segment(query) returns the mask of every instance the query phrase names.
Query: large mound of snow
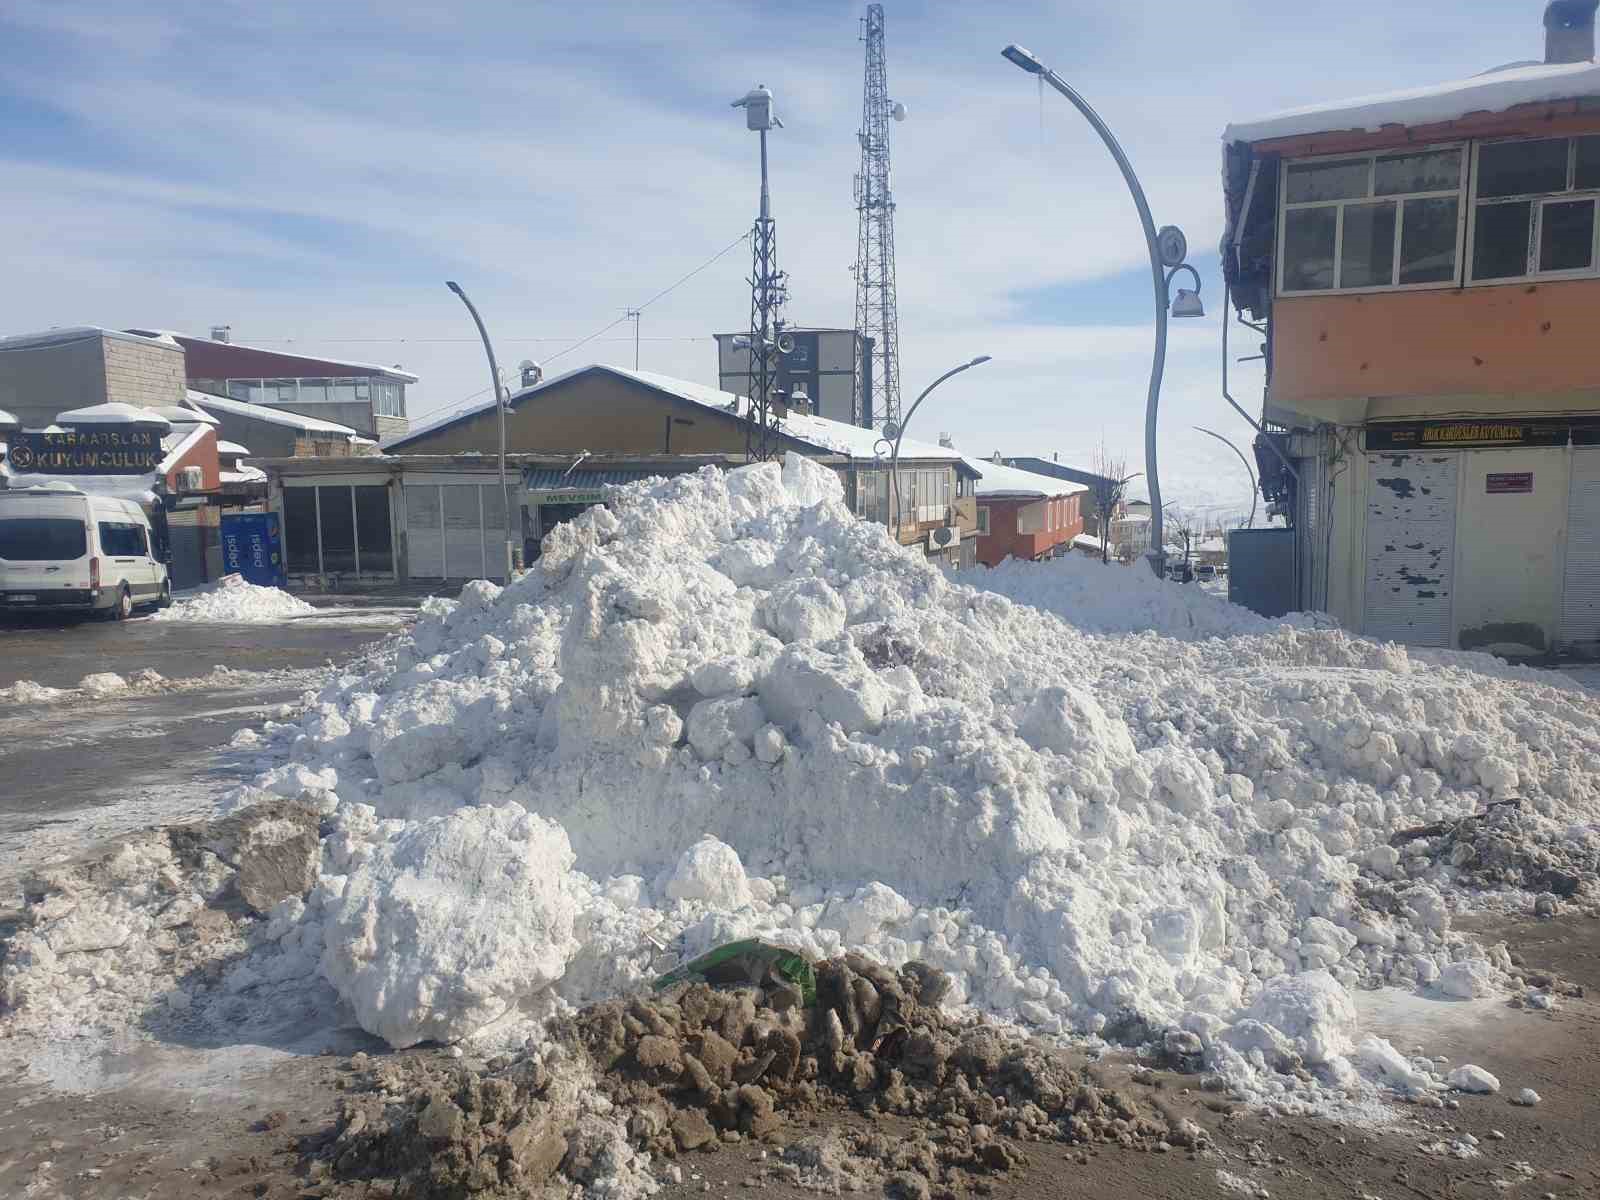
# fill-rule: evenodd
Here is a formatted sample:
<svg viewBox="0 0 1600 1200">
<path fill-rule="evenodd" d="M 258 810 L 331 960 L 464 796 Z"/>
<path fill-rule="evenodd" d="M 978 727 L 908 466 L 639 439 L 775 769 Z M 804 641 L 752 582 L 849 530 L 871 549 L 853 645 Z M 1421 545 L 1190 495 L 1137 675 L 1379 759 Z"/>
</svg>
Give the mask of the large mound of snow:
<svg viewBox="0 0 1600 1200">
<path fill-rule="evenodd" d="M 849 513 L 831 472 L 797 459 L 637 485 L 551 533 L 535 570 L 507 588 L 472 582 L 456 601 L 428 600 L 416 627 L 325 690 L 282 746 L 291 757 L 235 799 L 294 798 L 327 814 L 321 880 L 295 912 L 294 950 L 250 969 L 281 980 L 321 945 L 321 967 L 369 1029 L 396 1042 L 469 1036 L 508 1011 L 612 995 L 731 938 L 760 935 L 821 956 L 852 946 L 893 965 L 917 958 L 952 973 L 952 998 L 1042 1031 L 1198 1040 L 1216 1070 L 1287 1103 L 1315 1093 L 1304 1069 L 1339 1083 L 1357 1066 L 1393 1075 L 1355 1023 L 1348 992 L 1380 982 L 1437 991 L 1497 979 L 1509 961 L 1451 930 L 1452 911 L 1525 852 L 1552 863 L 1591 861 L 1599 846 L 1600 697 L 1526 673 L 1484 673 L 1477 655 L 1426 658 L 1332 630 L 1263 622 L 1183 588 L 1181 634 L 1105 637 L 1084 628 L 1142 603 L 1159 619 L 1163 584 L 1091 562 L 989 572 L 968 588 Z M 1460 818 L 1516 796 L 1511 823 L 1444 856 L 1396 831 Z M 991 590 L 1009 575 L 1051 604 L 1050 577 L 1072 582 L 1082 603 L 1058 616 Z M 91 990 L 72 1011 L 93 1023 Z M 1116 579 L 1109 602 L 1088 580 Z"/>
<path fill-rule="evenodd" d="M 236 574 L 229 574 L 214 584 L 175 595 L 171 607 L 154 614 L 156 620 L 220 623 L 271 623 L 316 613 L 313 606 L 281 589 L 253 584 Z"/>
<path fill-rule="evenodd" d="M 1287 625 L 1314 629 L 1316 621 L 1304 613 L 1279 621 L 1264 619 L 1195 584 L 1181 584 L 1157 578 L 1142 561 L 1131 565 L 1109 564 L 1086 556 L 1072 555 L 1036 563 L 1010 559 L 993 568 L 977 567 L 957 574 L 958 580 L 1057 615 L 1086 632 L 1105 634 L 1153 633 L 1188 640 L 1200 638 L 1266 632 Z"/>
</svg>

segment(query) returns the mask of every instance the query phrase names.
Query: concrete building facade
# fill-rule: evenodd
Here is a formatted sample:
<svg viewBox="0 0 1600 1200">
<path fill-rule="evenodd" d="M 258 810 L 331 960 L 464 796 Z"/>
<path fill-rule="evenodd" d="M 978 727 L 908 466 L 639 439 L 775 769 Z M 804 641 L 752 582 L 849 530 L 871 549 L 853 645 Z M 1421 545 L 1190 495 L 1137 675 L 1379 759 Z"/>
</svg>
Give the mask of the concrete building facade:
<svg viewBox="0 0 1600 1200">
<path fill-rule="evenodd" d="M 93 327 L 73 327 L 0 339 L 0 408 L 12 413 L 25 428 L 43 428 L 51 424 L 59 413 L 110 402 L 155 408 L 180 403 L 184 394 L 184 351 L 166 340 Z"/>
</svg>

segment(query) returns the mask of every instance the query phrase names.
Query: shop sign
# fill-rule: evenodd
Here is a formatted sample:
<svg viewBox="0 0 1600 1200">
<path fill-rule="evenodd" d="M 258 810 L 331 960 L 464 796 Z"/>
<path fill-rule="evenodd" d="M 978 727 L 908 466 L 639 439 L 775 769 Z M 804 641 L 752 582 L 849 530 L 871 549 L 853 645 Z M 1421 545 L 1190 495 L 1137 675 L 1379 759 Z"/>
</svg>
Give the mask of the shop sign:
<svg viewBox="0 0 1600 1200">
<path fill-rule="evenodd" d="M 586 504 L 590 505 L 604 503 L 609 497 L 607 490 L 556 489 L 558 490 L 537 490 L 529 492 L 529 499 L 535 505 L 549 504 Z"/>
<path fill-rule="evenodd" d="M 21 431 L 9 434 L 7 458 L 14 472 L 56 475 L 145 475 L 158 469 L 164 457 L 159 431 L 146 427 L 109 425 L 61 432 Z"/>
<path fill-rule="evenodd" d="M 278 513 L 240 513 L 223 515 L 220 520 L 225 572 L 239 574 L 249 582 L 260 586 L 285 587 L 286 578 Z"/>
<path fill-rule="evenodd" d="M 1509 473 L 1487 473 L 1486 478 L 1486 494 L 1492 495 L 1503 494 L 1531 494 L 1533 490 L 1534 474 L 1530 472 L 1513 472 Z"/>
<path fill-rule="evenodd" d="M 1487 419 L 1472 419 L 1368 425 L 1366 432 L 1366 448 L 1373 451 L 1509 447 L 1562 447 L 1568 444 L 1571 421 L 1510 421 Z"/>
</svg>

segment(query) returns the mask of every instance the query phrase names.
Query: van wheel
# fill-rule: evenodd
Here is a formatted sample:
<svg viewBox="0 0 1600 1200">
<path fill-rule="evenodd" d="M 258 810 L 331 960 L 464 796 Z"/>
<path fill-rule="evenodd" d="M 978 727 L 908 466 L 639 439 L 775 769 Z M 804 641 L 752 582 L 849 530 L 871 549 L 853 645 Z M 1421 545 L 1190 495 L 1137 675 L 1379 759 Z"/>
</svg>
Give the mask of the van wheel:
<svg viewBox="0 0 1600 1200">
<path fill-rule="evenodd" d="M 170 608 L 172 601 L 171 589 L 169 580 L 164 580 L 162 584 L 160 596 L 158 603 L 158 609 L 164 609 Z"/>
<path fill-rule="evenodd" d="M 134 607 L 130 591 L 125 585 L 119 593 L 115 605 L 110 611 L 110 619 L 114 621 L 125 621 L 132 615 Z"/>
</svg>

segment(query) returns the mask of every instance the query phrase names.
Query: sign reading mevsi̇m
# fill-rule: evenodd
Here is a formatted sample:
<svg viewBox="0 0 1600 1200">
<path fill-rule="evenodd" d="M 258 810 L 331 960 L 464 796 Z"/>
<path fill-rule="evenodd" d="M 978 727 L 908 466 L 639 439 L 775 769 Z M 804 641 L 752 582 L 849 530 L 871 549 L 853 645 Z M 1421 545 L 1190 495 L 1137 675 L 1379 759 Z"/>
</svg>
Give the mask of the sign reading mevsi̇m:
<svg viewBox="0 0 1600 1200">
<path fill-rule="evenodd" d="M 160 434 L 153 428 L 111 425 L 87 429 L 55 432 L 19 431 L 8 436 L 7 460 L 14 472 L 62 475 L 98 475 L 147 474 L 159 468 L 164 455 Z"/>
</svg>

